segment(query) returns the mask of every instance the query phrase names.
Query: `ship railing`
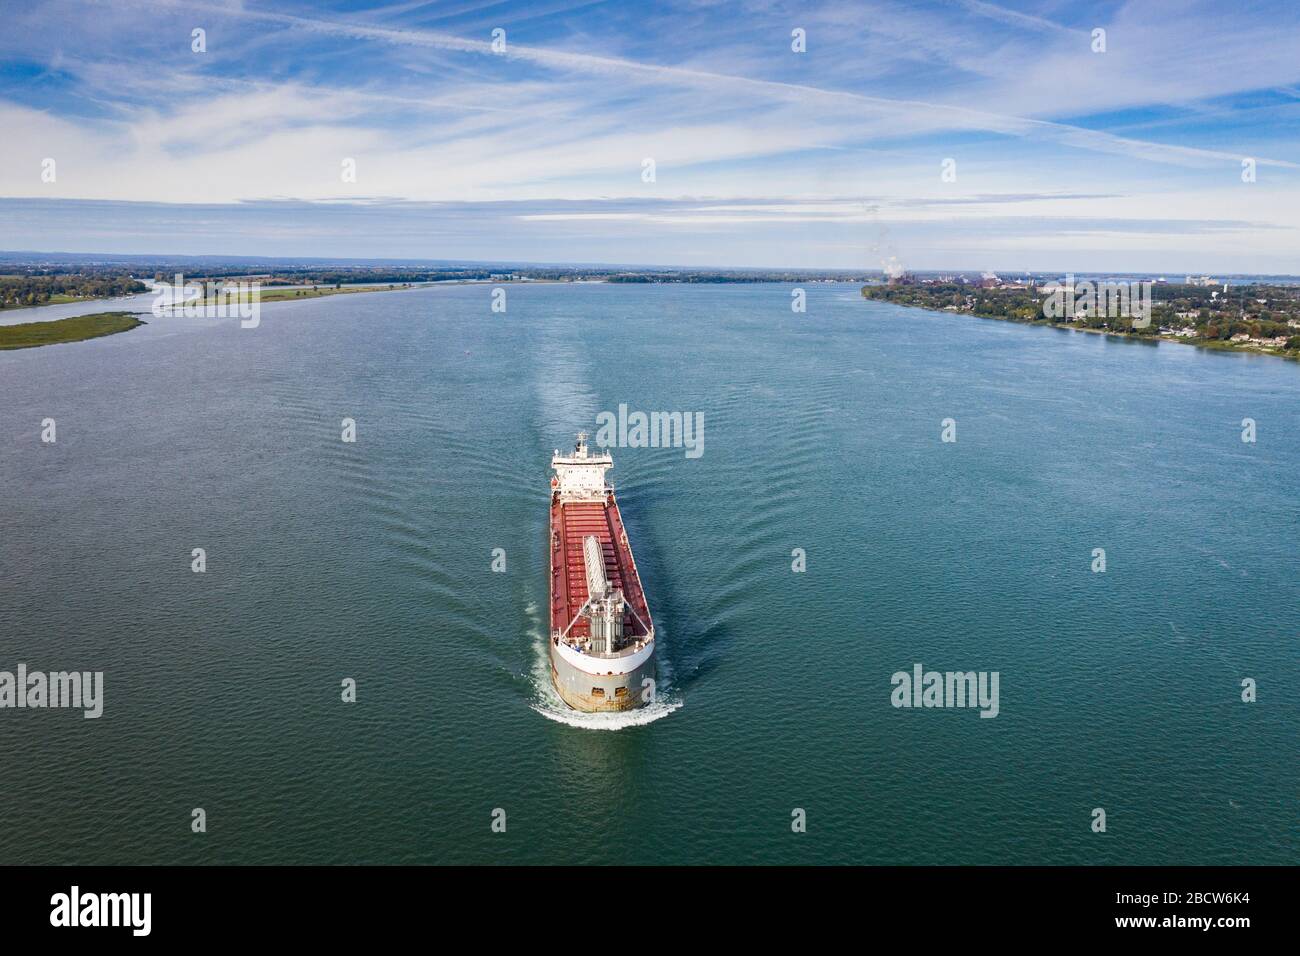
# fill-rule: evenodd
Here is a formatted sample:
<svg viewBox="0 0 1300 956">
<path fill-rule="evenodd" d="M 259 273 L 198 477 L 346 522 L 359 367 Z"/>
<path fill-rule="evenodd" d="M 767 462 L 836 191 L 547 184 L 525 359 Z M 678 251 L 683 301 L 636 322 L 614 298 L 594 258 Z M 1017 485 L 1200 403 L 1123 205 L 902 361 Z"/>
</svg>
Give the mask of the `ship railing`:
<svg viewBox="0 0 1300 956">
<path fill-rule="evenodd" d="M 580 644 L 573 643 L 569 645 L 575 652 L 585 657 L 597 660 L 616 660 L 627 656 L 651 644 L 651 638 L 643 638 L 626 644 L 614 652 L 601 652 L 584 649 Z"/>
<path fill-rule="evenodd" d="M 645 623 L 637 613 L 635 609 L 630 602 L 626 606 L 638 623 L 641 625 L 641 629 L 649 635 L 653 636 L 653 628 Z"/>
</svg>

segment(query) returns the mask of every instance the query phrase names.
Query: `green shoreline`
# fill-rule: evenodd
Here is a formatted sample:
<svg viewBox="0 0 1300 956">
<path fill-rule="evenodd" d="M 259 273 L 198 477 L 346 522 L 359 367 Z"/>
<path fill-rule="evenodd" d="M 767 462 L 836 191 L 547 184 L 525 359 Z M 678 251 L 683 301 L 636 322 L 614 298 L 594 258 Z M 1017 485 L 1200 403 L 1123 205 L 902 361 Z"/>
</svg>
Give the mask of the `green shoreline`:
<svg viewBox="0 0 1300 956">
<path fill-rule="evenodd" d="M 80 302 L 91 302 L 126 297 L 143 293 L 117 293 L 89 296 L 75 296 L 59 293 L 51 295 L 48 299 L 32 304 L 4 302 L 0 304 L 0 311 L 10 311 L 72 304 Z"/>
<path fill-rule="evenodd" d="M 95 302 L 127 298 L 147 294 L 147 288 L 132 291 L 108 292 L 102 294 L 86 295 L 73 295 L 62 293 L 54 293 L 47 298 L 37 302 L 27 303 L 5 300 L 0 302 L 0 312 L 42 308 L 50 306 L 57 306 L 81 303 L 91 304 Z M 0 279 L 10 278 L 0 273 Z"/>
<path fill-rule="evenodd" d="M 148 323 L 136 317 L 137 313 L 115 311 L 11 325 L 0 325 L 0 351 L 36 348 L 49 345 L 73 343 L 125 332 Z M 399 291 L 417 286 L 392 284 L 380 286 L 306 287 L 271 286 L 270 295 L 266 289 L 260 291 L 259 304 L 316 298 L 340 294 L 382 291 Z M 239 299 L 221 299 L 189 304 L 205 306 L 221 303 L 233 308 L 238 307 Z"/>
<path fill-rule="evenodd" d="M 972 311 L 937 309 L 926 306 L 898 302 L 866 295 L 864 290 L 862 297 L 868 301 L 881 302 L 908 309 L 913 309 L 949 316 L 957 315 L 993 321 L 1000 321 L 1030 326 L 1101 335 L 1135 341 L 1189 345 L 1211 351 L 1274 357 L 1290 361 L 1300 361 L 1300 353 L 1264 349 L 1248 344 L 1244 345 L 1223 340 L 1205 340 L 1197 338 L 1160 335 L 1143 335 L 1106 329 L 1090 328 L 1075 324 L 1055 322 L 1047 319 L 1029 320 L 1001 315 L 988 315 Z"/>
<path fill-rule="evenodd" d="M 265 285 L 259 288 L 259 304 L 292 301 L 343 294 L 358 294 L 372 292 L 410 291 L 417 289 L 445 286 L 478 285 L 489 286 L 523 284 L 560 284 L 560 280 L 549 279 L 521 280 L 516 279 L 486 280 L 441 280 L 437 281 L 333 286 Z M 201 301 L 195 300 L 192 305 L 237 305 L 245 300 L 236 294 L 229 296 L 206 297 Z"/>
<path fill-rule="evenodd" d="M 133 313 L 119 311 L 92 314 L 55 320 L 0 326 L 0 350 L 15 350 L 84 341 L 128 331 L 146 324 Z"/>
<path fill-rule="evenodd" d="M 294 301 L 344 294 L 358 294 L 370 292 L 397 291 L 417 287 L 410 284 L 386 284 L 388 285 L 316 286 L 295 286 L 275 285 L 261 286 L 258 291 L 258 305 L 275 302 Z M 236 305 L 244 301 L 244 297 L 237 295 L 206 297 L 201 301 L 181 304 L 202 305 Z"/>
</svg>

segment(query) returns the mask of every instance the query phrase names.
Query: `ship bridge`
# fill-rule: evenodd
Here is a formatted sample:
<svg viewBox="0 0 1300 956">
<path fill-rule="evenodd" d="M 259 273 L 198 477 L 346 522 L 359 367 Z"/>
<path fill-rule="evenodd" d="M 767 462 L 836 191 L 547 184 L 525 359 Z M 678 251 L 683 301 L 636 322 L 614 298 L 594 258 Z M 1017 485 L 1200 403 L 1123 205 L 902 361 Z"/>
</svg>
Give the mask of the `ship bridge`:
<svg viewBox="0 0 1300 956">
<path fill-rule="evenodd" d="M 579 433 L 575 449 L 571 455 L 562 455 L 557 448 L 552 460 L 555 476 L 552 481 L 552 487 L 563 502 L 578 501 L 602 501 L 609 489 L 605 480 L 605 472 L 613 466 L 612 458 L 608 452 L 592 455 L 588 449 L 586 433 Z"/>
</svg>

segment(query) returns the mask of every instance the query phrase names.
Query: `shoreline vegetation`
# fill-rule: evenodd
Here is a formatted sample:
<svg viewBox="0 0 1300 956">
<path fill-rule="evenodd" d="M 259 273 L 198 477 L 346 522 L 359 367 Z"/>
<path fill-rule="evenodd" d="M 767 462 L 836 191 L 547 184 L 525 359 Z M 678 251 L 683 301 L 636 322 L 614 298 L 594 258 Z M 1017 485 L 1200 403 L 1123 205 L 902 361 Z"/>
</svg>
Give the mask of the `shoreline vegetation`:
<svg viewBox="0 0 1300 956">
<path fill-rule="evenodd" d="M 266 304 L 271 302 L 292 301 L 335 295 L 383 291 L 393 291 L 417 287 L 410 283 L 394 284 L 385 285 L 371 284 L 366 285 L 334 286 L 315 285 L 309 286 L 295 286 L 273 285 L 260 287 L 258 291 L 258 304 Z M 235 292 L 227 295 L 209 296 L 200 301 L 195 299 L 190 305 L 215 305 L 219 304 L 234 305 L 243 303 L 246 299 Z"/>
<path fill-rule="evenodd" d="M 211 257 L 104 256 L 0 252 L 0 308 L 20 308 L 147 292 L 153 284 L 173 284 L 178 274 L 187 282 L 258 281 L 264 294 L 272 288 L 332 287 L 336 288 L 501 282 L 726 283 L 781 282 L 867 282 L 881 273 L 866 269 L 844 270 L 662 267 L 658 266 L 544 265 L 400 261 L 363 264 Z"/>
<path fill-rule="evenodd" d="M 148 291 L 148 286 L 129 275 L 125 274 L 91 272 L 87 273 L 25 274 L 0 274 L 0 310 L 29 308 L 47 305 L 58 305 L 90 300 L 116 298 Z"/>
<path fill-rule="evenodd" d="M 120 311 L 91 314 L 55 320 L 0 326 L 0 350 L 13 350 L 84 341 L 128 331 L 146 324 L 133 313 Z"/>
<path fill-rule="evenodd" d="M 1300 287 L 1262 284 L 1218 287 L 1217 283 L 1188 285 L 1168 283 L 1153 283 L 1150 325 L 1135 329 L 1132 318 L 1091 315 L 1070 320 L 1046 317 L 1043 302 L 1050 294 L 1049 287 L 1037 287 L 1032 283 L 1001 283 L 998 279 L 971 283 L 936 280 L 920 281 L 906 279 L 861 287 L 863 298 L 934 312 L 971 316 L 1151 342 L 1170 341 L 1216 351 L 1242 352 L 1300 361 Z"/>
<path fill-rule="evenodd" d="M 50 320 L 0 326 L 0 350 L 13 350 L 35 348 L 48 345 L 74 343 L 128 331 L 146 323 L 137 317 L 137 313 L 114 311 Z M 259 290 L 259 305 L 272 302 L 293 301 L 342 294 L 400 290 L 421 287 L 428 283 L 344 285 L 342 286 L 297 286 L 275 285 Z M 237 293 L 226 296 L 211 297 L 186 303 L 192 307 L 217 306 L 236 307 L 245 301 Z M 469 284 L 478 280 L 451 280 L 444 284 Z M 48 302 L 41 304 L 51 305 L 60 303 Z"/>
<path fill-rule="evenodd" d="M 883 277 L 880 272 L 853 270 L 710 269 L 658 267 L 550 266 L 404 262 L 375 264 L 136 257 L 87 261 L 66 255 L 40 259 L 23 254 L 0 253 L 0 266 L 13 270 L 0 275 L 0 309 L 38 307 L 162 290 L 180 280 L 195 289 L 195 300 L 167 304 L 164 313 L 185 306 L 238 306 L 246 304 L 242 283 L 257 283 L 259 304 L 350 294 L 452 285 L 524 283 L 664 283 L 681 284 L 777 283 L 795 286 L 826 282 L 860 282 L 862 297 L 914 308 L 1151 341 L 1170 340 L 1214 350 L 1251 353 L 1300 360 L 1300 285 L 1291 277 L 1238 277 L 1235 285 L 1205 276 L 1170 283 L 1163 278 L 1141 282 L 1148 325 L 1138 328 L 1123 312 L 1077 309 L 1072 294 L 1066 311 L 1046 309 L 1058 289 L 1074 287 L 1035 274 L 1007 282 L 991 273 L 901 273 Z M 0 326 L 0 348 L 10 349 L 79 341 L 128 330 L 142 323 L 132 312 L 104 312 L 65 319 Z"/>
</svg>

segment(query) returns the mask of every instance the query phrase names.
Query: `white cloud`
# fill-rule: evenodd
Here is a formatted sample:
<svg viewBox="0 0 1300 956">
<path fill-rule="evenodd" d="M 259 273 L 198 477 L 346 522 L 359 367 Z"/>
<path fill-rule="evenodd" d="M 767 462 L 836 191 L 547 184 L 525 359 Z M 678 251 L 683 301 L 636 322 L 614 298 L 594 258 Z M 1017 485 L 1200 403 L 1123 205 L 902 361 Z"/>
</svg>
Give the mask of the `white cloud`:
<svg viewBox="0 0 1300 956">
<path fill-rule="evenodd" d="M 1115 247 L 1128 249 L 1143 222 L 1159 224 L 1145 238 L 1208 251 L 1225 244 L 1225 223 L 1259 223 L 1229 239 L 1242 254 L 1297 254 L 1296 136 L 1285 128 L 1267 131 L 1268 111 L 1233 127 L 1247 112 L 1215 98 L 1300 81 L 1294 38 L 1268 21 L 1215 19 L 1209 6 L 1176 9 L 1159 1 L 1120 7 L 1107 21 L 1109 52 L 1093 55 L 1080 22 L 975 0 L 937 9 L 882 2 L 829 5 L 809 12 L 813 46 L 808 60 L 773 59 L 759 30 L 785 41 L 784 15 L 753 7 L 749 24 L 710 39 L 660 45 L 664 62 L 650 62 L 639 36 L 602 36 L 598 54 L 577 27 L 566 42 L 510 45 L 507 57 L 493 56 L 487 37 L 211 4 L 84 6 L 56 0 L 67 17 L 68 41 L 54 46 L 50 67 L 73 91 L 60 109 L 0 101 L 0 123 L 17 134 L 0 140 L 0 196 L 219 205 L 286 197 L 334 205 L 392 199 L 438 203 L 527 201 L 550 205 L 502 214 L 482 206 L 484 222 L 525 224 L 540 236 L 562 236 L 561 228 L 651 231 L 665 240 L 699 229 L 729 234 L 740 251 L 748 229 L 792 229 L 809 249 L 836 247 L 843 232 L 894 228 L 900 251 L 934 249 L 943 231 L 988 228 L 991 247 L 1020 241 L 987 225 L 1002 221 L 1038 249 L 1070 245 L 1081 230 L 1095 238 L 1112 221 Z M 143 28 L 164 15 L 208 24 L 214 43 L 210 60 L 161 57 Z M 696 200 L 651 208 L 568 208 L 565 203 L 613 198 Z M 400 4 L 368 16 L 451 16 L 448 10 Z M 1190 135 L 1169 103 L 1215 118 Z M 1244 151 L 1259 163 L 1259 183 L 1241 184 L 1238 165 Z M 1076 119 L 1131 107 L 1121 128 Z M 940 159 L 957 157 L 959 181 L 939 182 Z M 41 183 L 40 161 L 57 158 L 58 182 Z M 344 183 L 339 174 L 345 156 L 357 160 L 357 183 Z M 640 181 L 645 156 L 657 161 L 657 183 Z M 691 24 L 712 22 L 708 7 L 689 11 Z M 356 58 L 355 74 L 324 69 Z M 860 41 L 863 64 L 840 54 Z M 14 21 L 31 25 L 39 14 L 26 10 Z M 1057 224 L 1049 237 L 1033 222 Z M 395 218 L 402 207 L 377 202 Z"/>
</svg>

